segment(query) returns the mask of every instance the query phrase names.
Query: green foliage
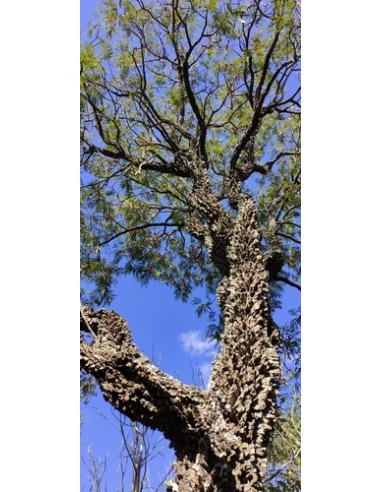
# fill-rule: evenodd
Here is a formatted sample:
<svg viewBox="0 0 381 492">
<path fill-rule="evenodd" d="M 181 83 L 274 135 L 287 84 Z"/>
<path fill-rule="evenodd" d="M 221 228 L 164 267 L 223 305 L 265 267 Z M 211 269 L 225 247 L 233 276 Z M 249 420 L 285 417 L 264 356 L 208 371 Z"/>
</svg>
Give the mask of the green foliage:
<svg viewBox="0 0 381 492">
<path fill-rule="evenodd" d="M 88 404 L 90 400 L 91 397 L 96 395 L 96 384 L 93 378 L 87 374 L 81 373 L 80 380 L 80 396 L 81 400 L 83 403 Z"/>
<path fill-rule="evenodd" d="M 289 384 L 295 387 L 298 393 L 300 390 L 301 362 L 301 318 L 300 305 L 297 309 L 290 309 L 291 321 L 280 329 L 281 333 L 281 352 L 285 373 L 285 377 Z"/>
<path fill-rule="evenodd" d="M 274 221 L 284 257 L 283 279 L 297 282 L 300 274 L 299 160 L 298 71 L 299 22 L 293 0 L 274 0 L 262 4 L 208 0 L 177 1 L 172 4 L 152 1 L 124 1 L 104 0 L 100 9 L 101 21 L 91 26 L 88 42 L 83 44 L 81 52 L 81 120 L 82 166 L 81 271 L 84 282 L 83 302 L 105 305 L 111 301 L 114 285 L 119 275 L 132 274 L 143 283 L 156 280 L 173 287 L 176 296 L 184 300 L 188 299 L 194 287 L 203 286 L 212 295 L 220 279 L 203 243 L 188 234 L 188 226 L 191 210 L 188 193 L 193 183 L 188 177 L 169 173 L 170 167 L 197 152 L 204 152 L 210 164 L 209 173 L 214 192 L 229 213 L 236 213 L 225 200 L 224 185 L 232 165 L 232 156 L 252 123 L 254 113 L 260 114 L 257 128 L 250 140 L 251 151 L 246 150 L 237 157 L 236 168 L 243 173 L 249 164 L 255 165 L 247 175 L 245 190 L 257 198 L 264 251 L 272 249 L 266 235 Z M 279 303 L 281 288 L 278 281 L 272 290 L 273 307 Z M 205 131 L 205 150 L 198 148 L 202 131 Z"/>
<path fill-rule="evenodd" d="M 300 471 L 301 467 L 301 419 L 300 406 L 301 402 L 300 385 L 300 339 L 301 317 L 299 308 L 290 310 L 291 321 L 284 326 L 280 327 L 281 339 L 281 358 L 283 369 L 283 383 L 279 400 L 278 416 L 268 451 L 268 466 L 265 492 L 295 492 L 300 491 L 301 485 Z"/>
<path fill-rule="evenodd" d="M 223 321 L 222 317 L 219 313 L 218 305 L 217 304 L 216 299 L 211 297 L 212 296 L 207 296 L 204 303 L 201 299 L 197 297 L 193 298 L 192 303 L 196 308 L 196 314 L 200 317 L 207 314 L 208 324 L 206 330 L 206 334 L 208 338 L 217 342 L 220 342 L 223 329 Z"/>
<path fill-rule="evenodd" d="M 301 461 L 301 426 L 300 403 L 300 394 L 296 391 L 290 399 L 289 405 L 280 412 L 275 428 L 269 448 L 268 460 L 267 479 L 265 482 L 265 492 L 297 492 L 301 490 L 301 479 L 300 475 Z"/>
</svg>

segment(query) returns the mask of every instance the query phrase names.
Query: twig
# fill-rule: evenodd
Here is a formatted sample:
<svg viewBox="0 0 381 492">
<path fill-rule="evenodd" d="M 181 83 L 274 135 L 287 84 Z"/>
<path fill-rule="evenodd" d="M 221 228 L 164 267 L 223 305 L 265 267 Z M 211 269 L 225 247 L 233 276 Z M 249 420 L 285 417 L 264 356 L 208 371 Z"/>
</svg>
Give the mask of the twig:
<svg viewBox="0 0 381 492">
<path fill-rule="evenodd" d="M 84 313 L 84 310 L 82 305 L 80 303 L 80 311 L 83 319 L 85 323 L 87 328 L 92 335 L 94 339 L 94 341 L 96 340 L 96 336 L 89 323 Z"/>
</svg>

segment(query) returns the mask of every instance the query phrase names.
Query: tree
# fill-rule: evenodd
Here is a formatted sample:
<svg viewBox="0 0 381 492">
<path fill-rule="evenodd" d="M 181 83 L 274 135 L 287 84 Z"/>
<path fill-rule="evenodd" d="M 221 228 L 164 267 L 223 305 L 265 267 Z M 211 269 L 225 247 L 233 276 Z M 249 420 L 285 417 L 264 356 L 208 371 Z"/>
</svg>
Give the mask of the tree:
<svg viewBox="0 0 381 492">
<path fill-rule="evenodd" d="M 301 463 L 301 429 L 300 406 L 300 328 L 301 322 L 300 309 L 289 312 L 293 317 L 290 323 L 281 329 L 282 341 L 280 353 L 285 383 L 282 388 L 277 416 L 268 451 L 268 460 L 267 475 L 264 482 L 266 492 L 293 492 L 300 491 L 301 487 L 300 467 Z"/>
<path fill-rule="evenodd" d="M 137 423 L 132 422 L 124 416 L 118 412 L 116 416 L 111 420 L 104 416 L 112 426 L 116 427 L 121 437 L 122 442 L 118 452 L 118 469 L 116 474 L 115 487 L 116 492 L 144 492 L 149 490 L 158 492 L 165 480 L 165 477 L 159 486 L 155 487 L 151 486 L 149 466 L 151 461 L 161 454 L 163 449 L 162 443 L 162 439 L 155 437 L 153 432 L 148 428 Z M 90 446 L 87 448 L 87 461 L 82 456 L 82 460 L 89 472 L 89 481 L 90 483 L 89 492 L 108 492 L 107 484 L 103 484 L 105 474 L 107 466 L 107 456 L 100 460 L 96 460 Z M 130 477 L 130 484 L 127 483 Z M 167 471 L 166 476 L 170 475 Z"/>
<path fill-rule="evenodd" d="M 271 315 L 281 299 L 282 285 L 287 284 L 299 289 L 300 261 L 299 74 L 299 13 L 297 4 L 290 0 L 219 2 L 213 0 L 131 1 L 105 0 L 101 12 L 102 20 L 90 29 L 91 40 L 83 46 L 81 56 L 81 132 L 82 152 L 81 271 L 84 281 L 81 311 L 81 369 L 96 379 L 106 399 L 124 415 L 151 428 L 161 430 L 176 452 L 175 478 L 167 483 L 167 491 L 263 491 L 269 440 L 276 416 L 281 370 L 278 353 L 283 339 Z M 185 385 L 159 370 L 134 346 L 126 321 L 115 312 L 94 307 L 108 305 L 116 278 L 129 273 L 145 284 L 154 278 L 174 288 L 175 296 L 187 301 L 194 287 L 205 286 L 206 298 L 200 309 L 210 309 L 216 299 L 219 310 L 211 327 L 211 335 L 220 341 L 220 351 L 216 357 L 207 390 Z"/>
</svg>

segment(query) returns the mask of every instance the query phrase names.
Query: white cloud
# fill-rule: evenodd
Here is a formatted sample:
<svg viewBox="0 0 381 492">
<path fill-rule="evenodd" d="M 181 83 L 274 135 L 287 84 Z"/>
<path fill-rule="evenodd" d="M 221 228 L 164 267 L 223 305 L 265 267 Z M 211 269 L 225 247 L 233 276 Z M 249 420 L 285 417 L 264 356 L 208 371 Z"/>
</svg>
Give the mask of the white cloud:
<svg viewBox="0 0 381 492">
<path fill-rule="evenodd" d="M 216 350 L 215 344 L 213 341 L 209 341 L 203 340 L 201 336 L 201 332 L 196 330 L 189 330 L 191 331 L 184 332 L 179 335 L 179 339 L 181 343 L 184 350 L 192 355 L 215 355 L 217 351 Z"/>
</svg>

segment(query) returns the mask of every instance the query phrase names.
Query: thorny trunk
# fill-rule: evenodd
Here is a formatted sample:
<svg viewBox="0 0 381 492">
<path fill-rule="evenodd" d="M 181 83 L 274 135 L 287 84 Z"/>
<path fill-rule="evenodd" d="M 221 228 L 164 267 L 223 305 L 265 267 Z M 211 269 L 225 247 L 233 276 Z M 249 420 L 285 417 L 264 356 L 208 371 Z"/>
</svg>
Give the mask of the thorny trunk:
<svg viewBox="0 0 381 492">
<path fill-rule="evenodd" d="M 89 308 L 82 309 L 81 328 L 94 333 L 95 341 L 91 344 L 81 341 L 81 364 L 83 369 L 97 378 L 106 399 L 123 414 L 148 426 L 162 431 L 175 450 L 177 459 L 174 465 L 176 477 L 167 483 L 167 492 L 262 492 L 266 466 L 267 445 L 275 414 L 275 406 L 280 368 L 277 353 L 278 335 L 269 315 L 267 300 L 268 287 L 263 259 L 260 252 L 260 240 L 255 217 L 255 202 L 241 193 L 238 203 L 238 211 L 223 251 L 225 257 L 224 276 L 218 289 L 218 297 L 224 321 L 224 331 L 220 353 L 215 360 L 208 389 L 204 391 L 185 385 L 157 369 L 134 347 L 126 322 L 116 313 L 103 310 L 96 312 Z M 218 245 L 219 231 L 227 223 L 218 219 L 223 215 L 216 213 L 216 218 L 210 226 L 210 254 L 219 255 L 211 249 Z M 208 204 L 208 213 L 214 204 Z"/>
</svg>

